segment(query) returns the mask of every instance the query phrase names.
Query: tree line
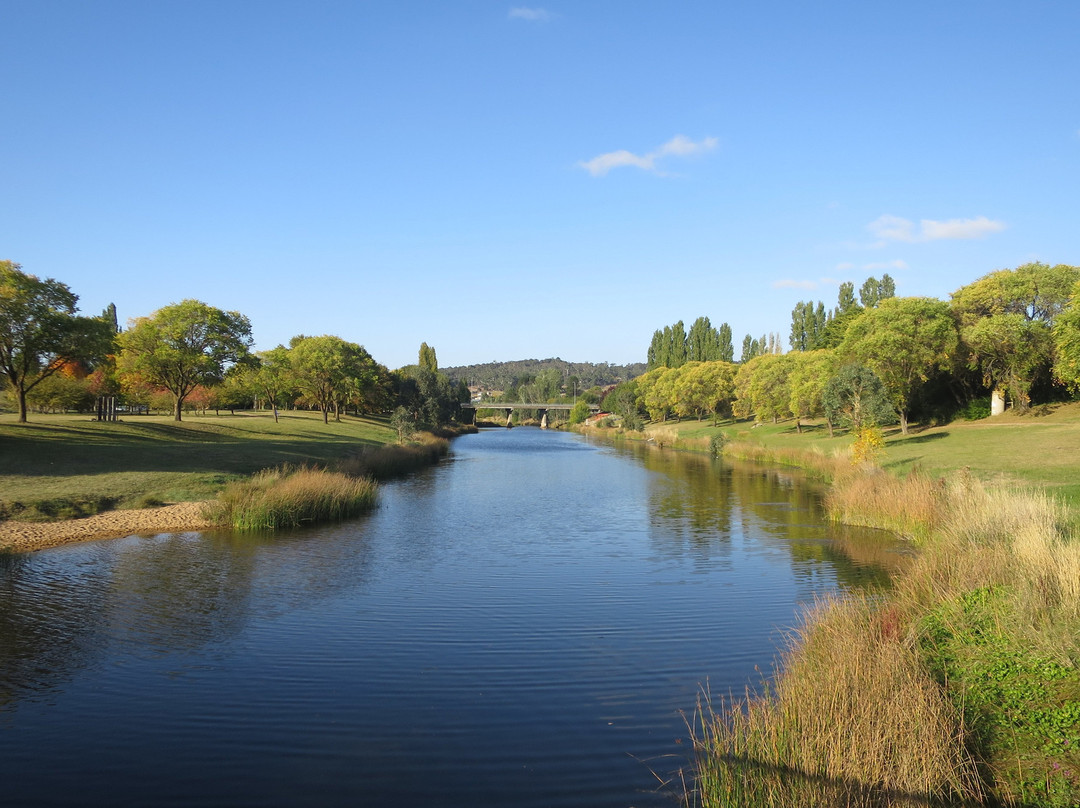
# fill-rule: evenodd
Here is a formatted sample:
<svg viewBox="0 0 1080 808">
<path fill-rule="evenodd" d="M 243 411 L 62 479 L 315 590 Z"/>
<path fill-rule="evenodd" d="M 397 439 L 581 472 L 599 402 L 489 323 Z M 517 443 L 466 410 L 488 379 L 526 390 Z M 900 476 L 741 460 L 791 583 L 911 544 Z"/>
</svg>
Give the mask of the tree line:
<svg viewBox="0 0 1080 808">
<path fill-rule="evenodd" d="M 578 390 L 608 386 L 636 377 L 646 370 L 644 363 L 633 363 L 625 365 L 613 365 L 608 363 L 572 362 L 557 357 L 539 360 L 533 359 L 499 361 L 461 366 L 446 367 L 441 370 L 453 381 L 463 381 L 470 385 L 482 387 L 487 390 L 504 391 L 515 385 L 519 386 L 547 371 L 553 372 L 572 388 L 576 380 Z"/>
<path fill-rule="evenodd" d="M 325 423 L 346 413 L 393 412 L 392 421 L 401 435 L 418 428 L 438 428 L 455 420 L 469 391 L 439 371 L 434 348 L 421 344 L 417 364 L 393 372 L 374 360 L 362 346 L 333 335 L 298 335 L 269 351 L 253 352 L 250 320 L 242 313 L 224 311 L 197 300 L 185 300 L 132 320 L 127 329 L 119 329 L 114 305 L 97 317 L 77 315 L 77 296 L 63 283 L 25 273 L 17 262 L 0 261 L 0 362 L 18 410 L 20 422 L 26 422 L 31 403 L 43 409 L 87 409 L 98 396 L 119 397 L 128 408 L 162 408 L 165 403 L 179 422 L 186 406 L 235 409 L 263 405 L 272 410 L 276 421 L 280 409 L 302 407 L 319 410 Z"/>
<path fill-rule="evenodd" d="M 1080 392 L 1080 267 L 1028 263 L 1014 269 L 995 270 L 953 293 L 949 302 L 926 297 L 897 298 L 891 277 L 867 279 L 856 303 L 853 283 L 841 284 L 836 308 L 827 312 L 821 302 L 798 303 L 792 314 L 791 350 L 785 354 L 777 348 L 777 338 L 747 341 L 738 365 L 728 358 L 699 359 L 686 347 L 680 348 L 680 325 L 654 333 L 649 372 L 617 388 L 604 399 L 604 408 L 622 415 L 632 427 L 646 418 L 755 416 L 759 420 L 824 418 L 828 427 L 898 423 L 905 434 L 914 415 L 944 420 L 973 403 L 990 396 L 986 413 L 1001 411 L 1007 402 L 1021 411 L 1030 407 L 1034 397 L 1045 399 Z M 694 323 L 709 329 L 707 317 Z M 692 344 L 688 333 L 681 344 Z"/>
</svg>

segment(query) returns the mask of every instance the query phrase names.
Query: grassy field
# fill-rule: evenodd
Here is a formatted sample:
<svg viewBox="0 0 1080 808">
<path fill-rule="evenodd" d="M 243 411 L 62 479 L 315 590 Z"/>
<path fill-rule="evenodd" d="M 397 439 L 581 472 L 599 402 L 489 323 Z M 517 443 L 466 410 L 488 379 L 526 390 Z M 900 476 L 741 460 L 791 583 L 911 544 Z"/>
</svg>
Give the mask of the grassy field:
<svg viewBox="0 0 1080 808">
<path fill-rule="evenodd" d="M 916 467 L 933 476 L 947 476 L 965 469 L 982 481 L 992 485 L 1038 487 L 1080 512 L 1080 403 L 1043 406 L 1023 415 L 1012 413 L 976 421 L 957 421 L 941 427 L 913 427 L 909 435 L 902 435 L 897 427 L 886 431 L 886 449 L 879 461 L 884 468 L 902 477 Z M 716 429 L 708 422 L 687 421 L 652 425 L 646 431 L 655 439 L 693 443 L 706 447 L 710 438 L 719 431 L 736 440 L 754 443 L 773 449 L 808 449 L 829 454 L 849 448 L 853 438 L 841 432 L 831 439 L 824 425 L 815 421 L 798 432 L 793 420 L 753 427 L 752 422 L 722 423 Z"/>
<path fill-rule="evenodd" d="M 323 424 L 319 413 L 287 412 L 276 423 L 269 412 L 192 416 L 177 424 L 170 416 L 131 416 L 117 423 L 95 422 L 85 415 L 33 416 L 28 424 L 16 424 L 14 415 L 0 415 L 0 504 L 5 513 L 27 518 L 80 515 L 112 507 L 141 507 L 173 502 L 209 499 L 227 483 L 272 466 L 320 463 L 338 460 L 366 448 L 394 442 L 397 436 L 384 421 L 346 416 L 340 423 Z"/>
</svg>

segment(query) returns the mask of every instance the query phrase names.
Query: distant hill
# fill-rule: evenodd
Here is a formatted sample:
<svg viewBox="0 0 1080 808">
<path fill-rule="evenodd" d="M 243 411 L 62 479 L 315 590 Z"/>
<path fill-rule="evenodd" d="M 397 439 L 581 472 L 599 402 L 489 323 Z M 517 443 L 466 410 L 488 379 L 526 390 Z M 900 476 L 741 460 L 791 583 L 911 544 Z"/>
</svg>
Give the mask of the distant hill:
<svg viewBox="0 0 1080 808">
<path fill-rule="evenodd" d="M 646 371 L 646 363 L 635 363 L 627 365 L 620 365 L 569 362 L 556 357 L 542 360 L 530 359 L 452 367 L 438 368 L 454 381 L 463 381 L 470 385 L 479 385 L 491 390 L 503 390 L 511 386 L 515 381 L 530 376 L 536 376 L 541 370 L 556 369 L 564 379 L 574 376 L 579 380 L 578 389 L 583 390 L 595 386 L 607 386 L 636 377 Z"/>
</svg>

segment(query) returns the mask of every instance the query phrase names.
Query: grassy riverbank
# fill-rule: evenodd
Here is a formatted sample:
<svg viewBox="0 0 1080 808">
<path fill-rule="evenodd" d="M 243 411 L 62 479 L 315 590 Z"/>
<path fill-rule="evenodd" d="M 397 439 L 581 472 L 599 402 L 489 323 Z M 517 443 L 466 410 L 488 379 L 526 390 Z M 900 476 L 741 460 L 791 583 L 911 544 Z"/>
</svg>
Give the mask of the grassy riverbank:
<svg viewBox="0 0 1080 808">
<path fill-rule="evenodd" d="M 1080 512 L 1080 402 L 1040 406 L 1025 414 L 1010 413 L 975 421 L 958 421 L 941 426 L 913 426 L 910 434 L 902 435 L 897 427 L 885 430 L 885 451 L 878 463 L 898 477 L 917 469 L 933 477 L 950 475 L 963 470 L 993 487 L 1029 487 L 1043 490 Z M 644 436 L 673 447 L 707 451 L 712 437 L 719 433 L 762 454 L 771 454 L 782 463 L 786 454 L 794 460 L 808 453 L 830 456 L 847 451 L 853 439 L 840 431 L 831 438 L 823 422 L 804 422 L 801 433 L 793 420 L 755 426 L 748 421 L 722 423 L 714 428 L 709 422 L 685 421 L 649 425 Z"/>
<path fill-rule="evenodd" d="M 908 436 L 890 435 L 878 468 L 854 468 L 848 457 L 849 436 L 832 437 L 816 424 L 798 433 L 793 423 L 755 427 L 745 423 L 714 427 L 695 423 L 652 425 L 642 437 L 660 445 L 708 451 L 719 433 L 741 457 L 801 465 L 831 482 L 828 506 L 836 518 L 897 529 L 919 543 L 919 557 L 888 593 L 868 596 L 851 593 L 810 613 L 771 683 L 735 703 L 723 699 L 704 705 L 696 727 L 697 778 L 690 802 L 704 806 L 859 806 L 990 805 L 1059 808 L 1080 804 L 1080 554 L 1075 507 L 1080 489 L 1080 408 L 1073 405 L 1026 415 L 926 429 Z"/>
<path fill-rule="evenodd" d="M 151 507 L 165 503 L 212 499 L 225 485 L 271 467 L 333 464 L 396 441 L 396 433 L 382 420 L 350 417 L 325 425 L 318 413 L 288 412 L 276 424 L 269 412 L 192 416 L 179 424 L 168 417 L 132 416 L 116 423 L 95 422 L 84 416 L 35 416 L 29 424 L 16 424 L 14 415 L 0 415 L 0 517 L 36 520 L 78 517 L 108 509 Z"/>
</svg>

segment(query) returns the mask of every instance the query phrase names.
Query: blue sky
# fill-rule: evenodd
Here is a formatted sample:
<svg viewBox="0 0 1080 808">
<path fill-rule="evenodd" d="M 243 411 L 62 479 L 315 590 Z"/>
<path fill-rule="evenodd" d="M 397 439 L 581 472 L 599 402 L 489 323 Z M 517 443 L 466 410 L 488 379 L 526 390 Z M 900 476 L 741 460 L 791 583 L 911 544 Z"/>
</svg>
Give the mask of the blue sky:
<svg viewBox="0 0 1080 808">
<path fill-rule="evenodd" d="M 0 0 L 0 90 L 6 122 L 0 131 L 0 256 L 70 285 L 87 314 L 115 301 L 122 321 L 189 297 L 250 316 L 258 348 L 270 348 L 296 334 L 333 334 L 360 343 L 391 369 L 415 361 L 421 340 L 435 347 L 441 366 L 558 355 L 569 361 L 643 362 L 652 331 L 681 319 L 731 323 L 735 336 L 789 331 L 791 308 L 802 299 L 835 303 L 838 282 L 892 274 L 899 294 L 942 297 L 987 272 L 1031 261 L 1080 265 L 1080 3 L 1073 0 L 996 2 L 584 2 L 520 5 L 480 0 L 421 2 L 179 0 Z"/>
</svg>

